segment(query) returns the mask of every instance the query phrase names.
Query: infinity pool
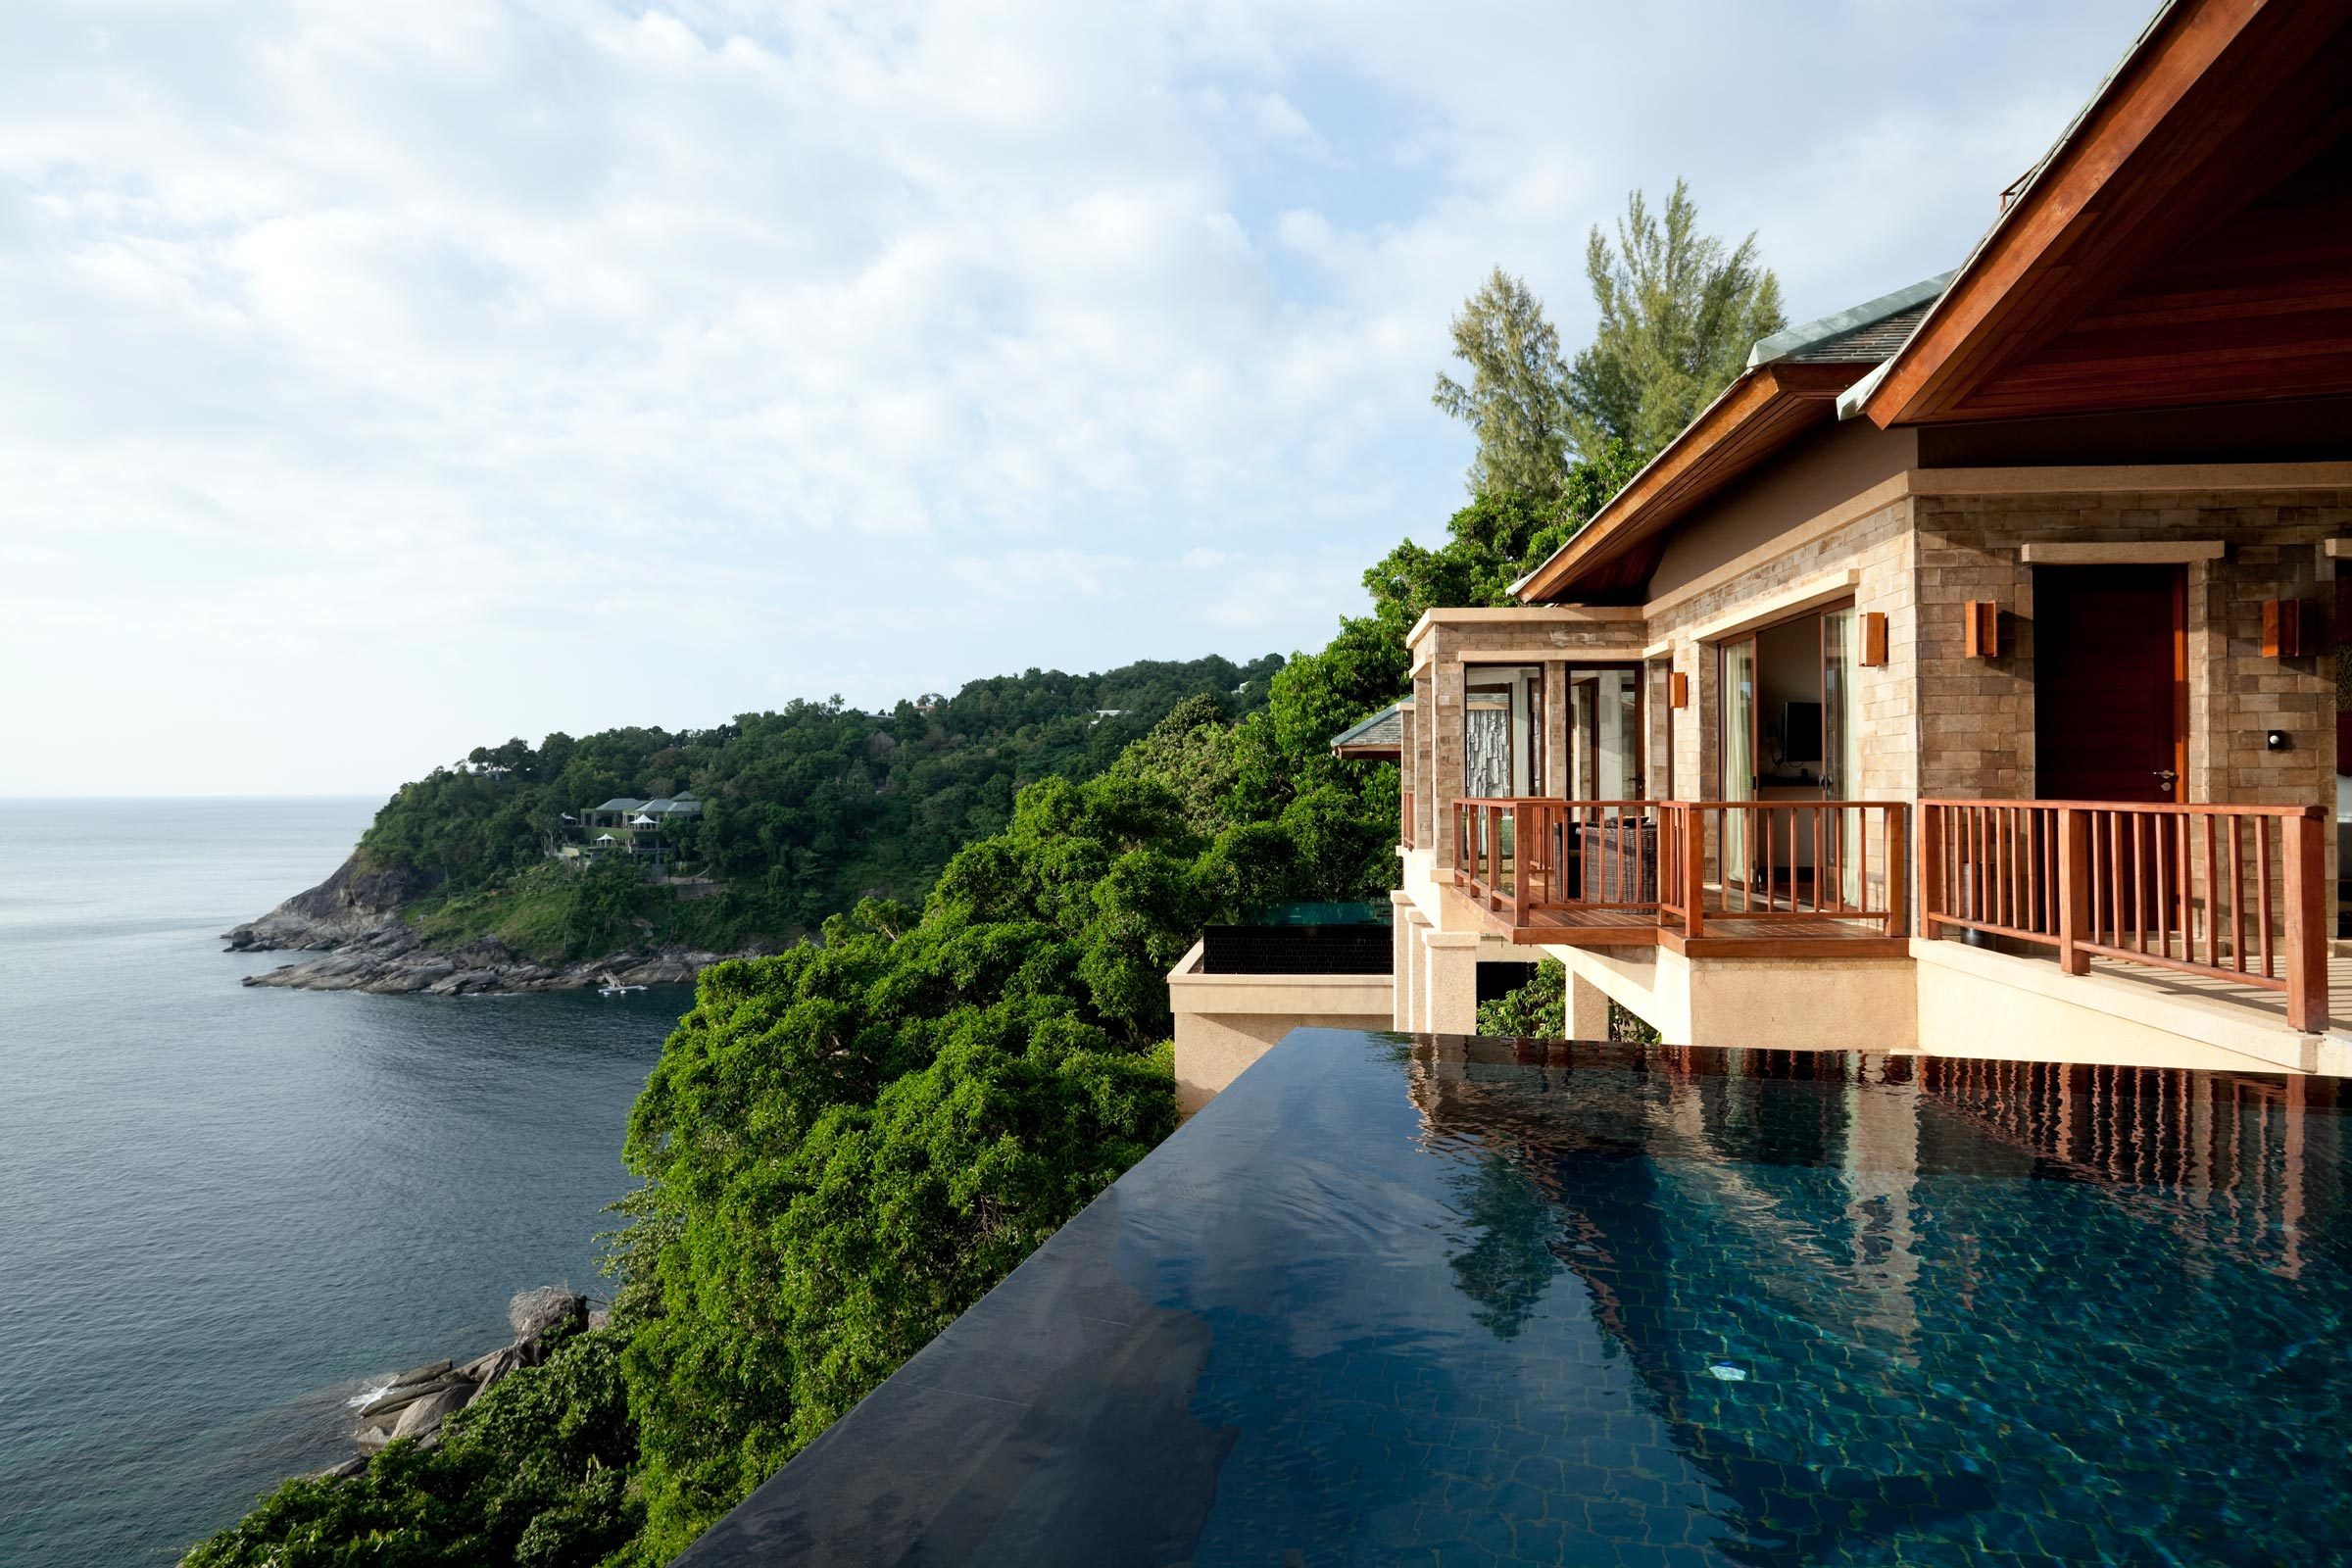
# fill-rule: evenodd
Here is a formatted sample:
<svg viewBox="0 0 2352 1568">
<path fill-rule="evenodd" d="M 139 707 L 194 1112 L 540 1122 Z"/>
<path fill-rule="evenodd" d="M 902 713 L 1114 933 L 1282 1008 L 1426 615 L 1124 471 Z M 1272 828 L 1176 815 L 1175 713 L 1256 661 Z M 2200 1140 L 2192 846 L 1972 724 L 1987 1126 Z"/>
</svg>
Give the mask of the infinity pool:
<svg viewBox="0 0 2352 1568">
<path fill-rule="evenodd" d="M 2328 1080 L 1841 1054 L 1448 1040 L 1301 1030 L 1272 1052 L 688 1554 L 687 1562 L 1135 1565 L 1545 1564 L 2322 1564 L 2352 1551 L 2352 1267 L 2340 1086 Z"/>
</svg>

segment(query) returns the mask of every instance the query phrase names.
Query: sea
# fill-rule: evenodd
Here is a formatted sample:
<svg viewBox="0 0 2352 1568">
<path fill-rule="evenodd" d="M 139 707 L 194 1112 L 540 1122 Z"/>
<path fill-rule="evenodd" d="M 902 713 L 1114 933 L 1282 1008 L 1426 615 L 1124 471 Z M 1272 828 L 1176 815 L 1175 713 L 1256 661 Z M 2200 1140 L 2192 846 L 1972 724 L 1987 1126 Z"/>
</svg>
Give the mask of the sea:
<svg viewBox="0 0 2352 1568">
<path fill-rule="evenodd" d="M 238 981 L 286 956 L 225 953 L 219 934 L 328 875 L 349 852 L 378 803 L 360 799 L 0 801 L 0 1563 L 10 1568 L 93 1568 L 170 1563 L 288 1477 L 351 1455 L 352 1401 L 398 1368 L 505 1344 L 507 1300 L 524 1288 L 564 1282 L 594 1298 L 611 1291 L 597 1265 L 610 1203 L 633 1186 L 618 1157 L 630 1106 L 691 993 L 680 987 L 612 999 L 577 994 L 461 1000 L 246 989 Z"/>
</svg>

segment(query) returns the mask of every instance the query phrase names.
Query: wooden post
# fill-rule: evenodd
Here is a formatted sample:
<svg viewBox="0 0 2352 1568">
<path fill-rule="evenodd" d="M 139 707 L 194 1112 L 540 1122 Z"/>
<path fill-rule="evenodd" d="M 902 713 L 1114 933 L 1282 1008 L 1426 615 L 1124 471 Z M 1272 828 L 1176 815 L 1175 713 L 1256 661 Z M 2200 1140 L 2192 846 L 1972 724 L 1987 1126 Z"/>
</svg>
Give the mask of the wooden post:
<svg viewBox="0 0 2352 1568">
<path fill-rule="evenodd" d="M 2090 828 L 2088 815 L 2070 807 L 2059 808 L 2059 878 L 2060 906 L 2059 957 L 2063 972 L 2078 976 L 2087 972 L 2088 955 L 2078 948 L 2089 925 L 2089 869 Z"/>
<path fill-rule="evenodd" d="M 1942 932 L 1932 917 L 1944 911 L 1944 892 L 1942 878 L 1944 812 L 1936 805 L 1923 802 L 1917 846 L 1918 859 L 1917 887 L 1921 905 L 1919 935 L 1928 940 L 1940 939 Z"/>
<path fill-rule="evenodd" d="M 2329 949 L 2325 914 L 2323 824 L 2314 808 L 2282 822 L 2285 833 L 2282 849 L 2288 1022 L 2298 1032 L 2322 1033 L 2328 1027 L 2328 963 Z"/>
<path fill-rule="evenodd" d="M 1883 815 L 1886 906 L 1886 935 L 1901 936 L 1908 931 L 1910 923 L 1905 895 L 1904 878 L 1906 848 L 1903 842 L 1907 808 L 1903 803 L 1891 803 L 1885 807 Z M 1858 889 L 1865 902 L 1868 894 L 1866 887 Z M 1928 814 L 1923 808 L 1923 824 Z"/>
<path fill-rule="evenodd" d="M 1528 926 L 1528 911 L 1532 905 L 1530 836 L 1527 831 L 1527 807 L 1522 803 L 1514 803 L 1509 809 L 1513 826 L 1512 841 L 1512 923 L 1515 928 Z"/>
<path fill-rule="evenodd" d="M 1686 940 L 1703 935 L 1703 908 L 1705 815 L 1703 809 L 1694 804 L 1685 807 L 1684 871 L 1685 930 Z"/>
</svg>

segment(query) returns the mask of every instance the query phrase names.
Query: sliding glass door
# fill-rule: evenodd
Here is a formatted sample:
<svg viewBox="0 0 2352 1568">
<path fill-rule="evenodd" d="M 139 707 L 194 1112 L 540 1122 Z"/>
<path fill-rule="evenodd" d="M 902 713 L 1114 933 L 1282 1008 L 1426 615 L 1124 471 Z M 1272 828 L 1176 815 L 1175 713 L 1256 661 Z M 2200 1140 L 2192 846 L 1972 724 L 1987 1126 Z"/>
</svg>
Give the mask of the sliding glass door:
<svg viewBox="0 0 2352 1568">
<path fill-rule="evenodd" d="M 1573 800 L 1622 801 L 1642 799 L 1641 683 L 1637 666 L 1613 666 L 1604 668 L 1571 667 L 1568 676 L 1568 797 Z"/>
<path fill-rule="evenodd" d="M 1852 707 L 1861 651 L 1854 609 L 1849 605 L 1824 612 L 1822 619 L 1822 793 L 1829 800 L 1860 800 L 1860 736 Z M 1863 826 L 1859 808 L 1837 813 L 1838 840 L 1832 862 L 1840 867 L 1838 893 L 1848 906 L 1859 906 L 1863 895 L 1858 854 Z"/>
<path fill-rule="evenodd" d="M 1754 637 L 1723 645 L 1721 652 L 1722 799 L 1728 803 L 1755 800 L 1758 785 L 1757 745 L 1758 695 L 1757 684 L 1758 657 Z M 1745 884 L 1753 868 L 1746 811 L 1729 810 L 1723 813 L 1720 864 L 1723 883 L 1727 889 L 1737 881 Z"/>
</svg>

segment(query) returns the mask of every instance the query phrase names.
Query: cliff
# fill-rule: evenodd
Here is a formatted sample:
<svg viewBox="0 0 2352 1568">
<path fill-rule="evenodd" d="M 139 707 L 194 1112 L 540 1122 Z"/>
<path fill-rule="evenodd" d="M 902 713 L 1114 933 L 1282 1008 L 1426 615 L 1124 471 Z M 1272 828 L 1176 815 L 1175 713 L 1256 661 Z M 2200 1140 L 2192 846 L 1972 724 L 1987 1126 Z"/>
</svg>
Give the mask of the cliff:
<svg viewBox="0 0 2352 1568">
<path fill-rule="evenodd" d="M 322 883 L 289 899 L 265 915 L 223 933 L 229 952 L 296 952 L 311 956 L 242 979 L 247 986 L 397 994 L 484 995 L 621 985 L 691 983 L 702 968 L 729 955 L 671 945 L 641 944 L 592 958 L 549 963 L 516 953 L 493 935 L 446 949 L 430 945 L 403 919 L 407 904 L 435 890 L 433 879 L 408 868 L 363 869 L 356 854 Z"/>
</svg>

